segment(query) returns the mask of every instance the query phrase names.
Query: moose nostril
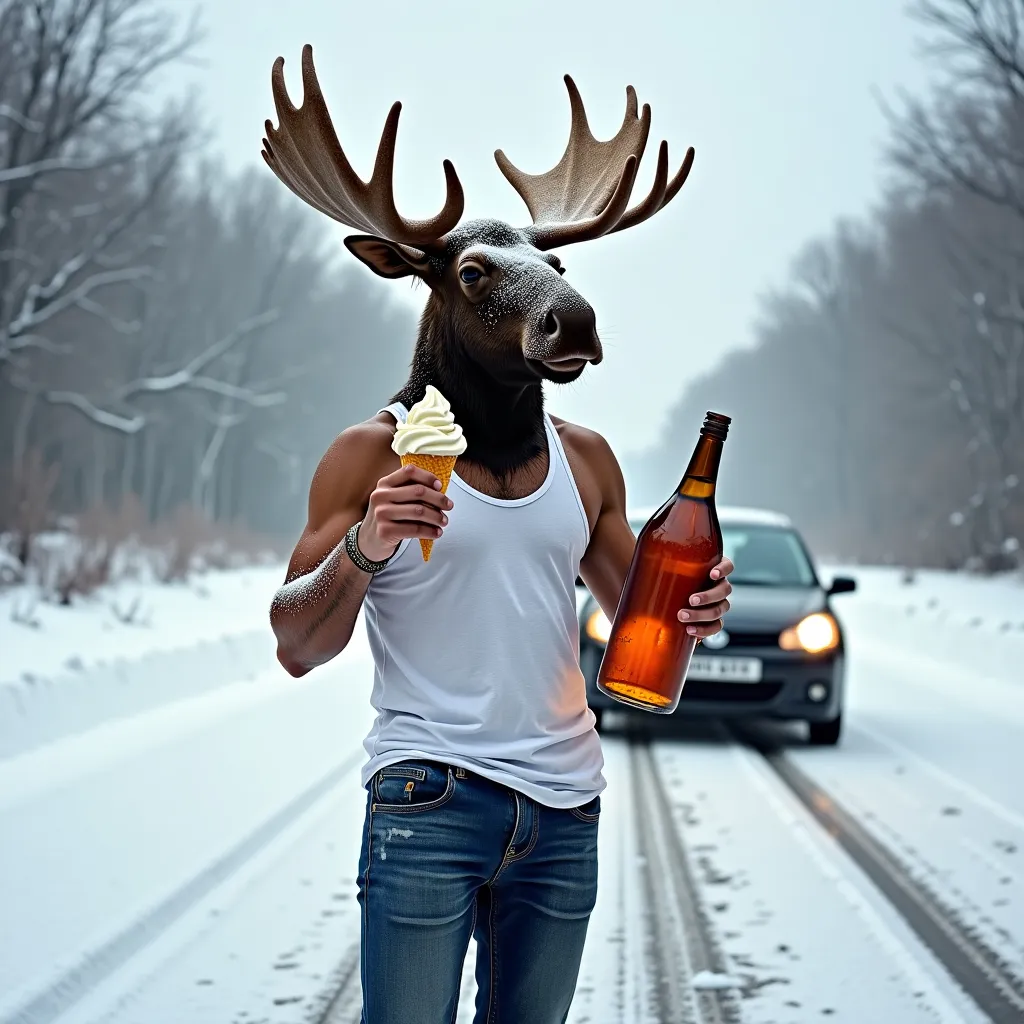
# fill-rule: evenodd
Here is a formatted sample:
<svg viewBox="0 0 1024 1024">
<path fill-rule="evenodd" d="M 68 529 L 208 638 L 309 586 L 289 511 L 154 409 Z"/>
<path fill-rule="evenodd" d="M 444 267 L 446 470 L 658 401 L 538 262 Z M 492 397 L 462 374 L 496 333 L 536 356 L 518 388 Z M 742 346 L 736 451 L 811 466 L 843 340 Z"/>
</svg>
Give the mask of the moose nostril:
<svg viewBox="0 0 1024 1024">
<path fill-rule="evenodd" d="M 558 333 L 560 325 L 558 319 L 554 313 L 549 310 L 546 315 L 543 322 L 543 330 L 546 335 L 553 337 Z"/>
</svg>

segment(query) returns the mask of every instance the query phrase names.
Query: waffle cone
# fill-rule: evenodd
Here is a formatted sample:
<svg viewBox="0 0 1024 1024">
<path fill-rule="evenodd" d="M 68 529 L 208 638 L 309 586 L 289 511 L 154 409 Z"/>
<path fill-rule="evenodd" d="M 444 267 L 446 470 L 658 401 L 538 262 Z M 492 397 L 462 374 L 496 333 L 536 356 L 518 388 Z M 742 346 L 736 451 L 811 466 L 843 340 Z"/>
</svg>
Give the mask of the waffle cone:
<svg viewBox="0 0 1024 1024">
<path fill-rule="evenodd" d="M 442 493 L 446 493 L 457 458 L 456 456 L 421 454 L 410 453 L 400 456 L 402 465 L 413 465 L 435 475 L 440 480 Z M 430 560 L 434 539 L 421 538 L 420 543 L 422 555 L 425 562 Z"/>
</svg>

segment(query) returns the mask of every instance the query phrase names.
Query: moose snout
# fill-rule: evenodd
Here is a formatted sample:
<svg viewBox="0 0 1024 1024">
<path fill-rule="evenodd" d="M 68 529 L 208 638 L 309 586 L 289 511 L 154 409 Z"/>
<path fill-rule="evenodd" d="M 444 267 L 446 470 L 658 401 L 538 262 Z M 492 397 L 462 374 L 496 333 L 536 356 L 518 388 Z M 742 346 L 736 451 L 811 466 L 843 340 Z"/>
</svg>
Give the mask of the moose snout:
<svg viewBox="0 0 1024 1024">
<path fill-rule="evenodd" d="M 593 309 L 585 302 L 572 307 L 548 309 L 540 322 L 541 346 L 544 351 L 541 361 L 553 368 L 570 367 L 584 362 L 599 363 L 602 357 L 602 350 L 596 327 L 596 319 Z"/>
</svg>

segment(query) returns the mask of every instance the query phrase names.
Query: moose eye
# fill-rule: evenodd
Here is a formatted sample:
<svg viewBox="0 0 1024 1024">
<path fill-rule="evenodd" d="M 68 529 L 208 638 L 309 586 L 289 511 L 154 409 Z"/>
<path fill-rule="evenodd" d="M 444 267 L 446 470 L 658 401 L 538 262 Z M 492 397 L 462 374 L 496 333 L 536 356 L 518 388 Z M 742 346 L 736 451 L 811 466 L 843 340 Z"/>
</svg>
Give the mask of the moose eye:
<svg viewBox="0 0 1024 1024">
<path fill-rule="evenodd" d="M 471 266 L 466 266 L 460 270 L 460 278 L 465 284 L 470 285 L 475 284 L 483 276 L 481 271 L 477 267 Z"/>
</svg>

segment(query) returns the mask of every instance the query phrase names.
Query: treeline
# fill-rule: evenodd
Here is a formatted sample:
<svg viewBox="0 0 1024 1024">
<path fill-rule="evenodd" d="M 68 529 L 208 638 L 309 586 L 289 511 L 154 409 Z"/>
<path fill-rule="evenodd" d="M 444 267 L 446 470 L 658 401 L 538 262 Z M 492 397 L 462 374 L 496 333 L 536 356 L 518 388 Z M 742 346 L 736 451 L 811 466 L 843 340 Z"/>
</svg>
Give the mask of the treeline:
<svg viewBox="0 0 1024 1024">
<path fill-rule="evenodd" d="M 735 419 L 722 481 L 723 501 L 780 509 L 796 518 L 822 554 L 857 559 L 994 570 L 1021 565 L 1024 512 L 1024 0 L 919 0 L 912 13 L 925 27 L 929 56 L 940 74 L 935 96 L 907 103 L 892 115 L 891 186 L 879 210 L 865 223 L 840 223 L 829 237 L 811 243 L 795 262 L 786 288 L 766 298 L 752 348 L 733 352 L 712 372 L 691 383 L 670 416 L 664 442 L 629 465 L 641 500 L 658 501 L 680 473 L 683 454 L 668 439 L 691 436 L 707 408 L 733 413 Z"/>
<path fill-rule="evenodd" d="M 242 524 L 256 532 L 289 536 L 302 521 L 309 479 L 320 455 L 341 428 L 376 411 L 404 377 L 414 334 L 413 315 L 340 257 L 330 223 L 303 205 L 262 166 L 236 177 L 203 158 L 201 122 L 187 103 L 154 110 L 156 77 L 193 54 L 201 40 L 196 25 L 179 19 L 180 5 L 158 0 L 0 0 L 0 531 L 30 534 L 57 523 L 59 516 L 131 504 L 147 522 L 166 520 L 185 508 L 207 521 Z"/>
</svg>

